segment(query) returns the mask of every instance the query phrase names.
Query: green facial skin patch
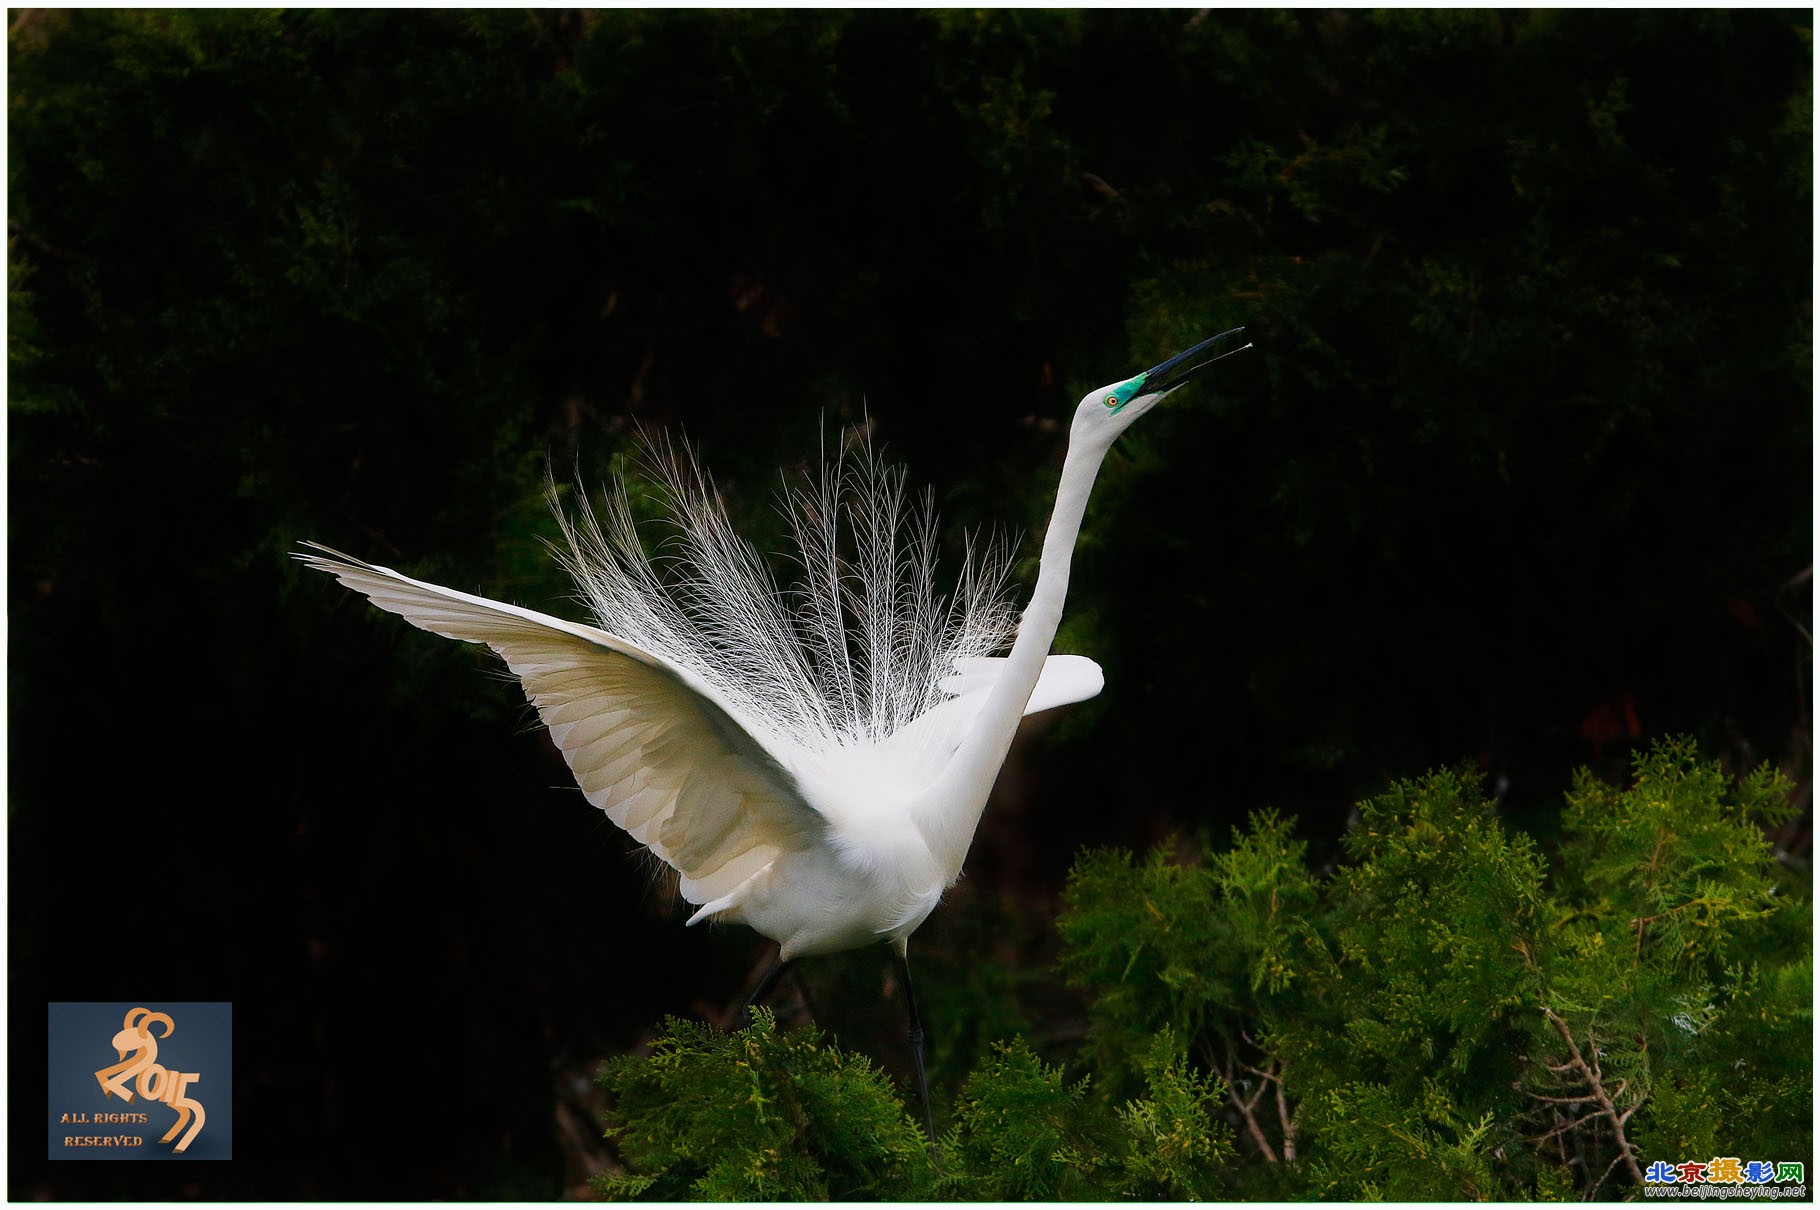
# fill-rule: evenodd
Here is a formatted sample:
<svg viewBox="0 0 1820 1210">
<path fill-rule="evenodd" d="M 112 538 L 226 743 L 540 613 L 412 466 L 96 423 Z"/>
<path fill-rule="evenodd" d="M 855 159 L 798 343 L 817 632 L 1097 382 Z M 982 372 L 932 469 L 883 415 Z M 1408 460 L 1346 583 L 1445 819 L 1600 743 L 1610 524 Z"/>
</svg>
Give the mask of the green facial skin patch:
<svg viewBox="0 0 1820 1210">
<path fill-rule="evenodd" d="M 1112 388 L 1103 400 L 1105 406 L 1115 413 L 1126 405 L 1139 391 L 1148 375 L 1147 371 Z"/>
</svg>

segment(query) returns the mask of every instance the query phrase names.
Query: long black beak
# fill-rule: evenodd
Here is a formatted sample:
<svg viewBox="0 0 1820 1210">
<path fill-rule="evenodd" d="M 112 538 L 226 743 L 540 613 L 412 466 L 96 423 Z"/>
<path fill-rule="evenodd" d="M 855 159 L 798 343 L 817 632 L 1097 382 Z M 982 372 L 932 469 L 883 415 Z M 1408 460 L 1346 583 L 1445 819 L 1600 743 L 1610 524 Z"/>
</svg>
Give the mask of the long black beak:
<svg viewBox="0 0 1820 1210">
<path fill-rule="evenodd" d="M 1141 391 L 1145 394 L 1165 394 L 1178 388 L 1212 364 L 1253 346 L 1248 340 L 1241 344 L 1246 329 L 1242 326 L 1228 330 L 1201 342 L 1155 366 L 1145 374 Z"/>
</svg>

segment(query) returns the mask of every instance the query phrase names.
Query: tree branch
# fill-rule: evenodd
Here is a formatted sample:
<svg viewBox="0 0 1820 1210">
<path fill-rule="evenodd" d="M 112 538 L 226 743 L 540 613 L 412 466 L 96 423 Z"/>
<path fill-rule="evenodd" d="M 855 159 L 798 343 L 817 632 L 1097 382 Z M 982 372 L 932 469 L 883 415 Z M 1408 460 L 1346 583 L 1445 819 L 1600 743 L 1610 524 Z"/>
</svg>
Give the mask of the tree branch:
<svg viewBox="0 0 1820 1210">
<path fill-rule="evenodd" d="M 1612 1167 L 1622 1160 L 1636 1185 L 1644 1184 L 1643 1174 L 1636 1160 L 1633 1147 L 1625 1134 L 1625 1127 L 1634 1105 L 1621 1115 L 1603 1084 L 1595 1050 L 1593 1063 L 1588 1063 L 1565 1020 L 1551 1009 L 1544 1007 L 1543 1011 L 1569 1048 L 1572 1060 L 1561 1067 L 1575 1069 L 1589 1087 L 1592 1099 L 1599 1107 L 1600 1112 L 1610 1123 L 1620 1152 Z M 1627 1084 L 1620 1080 L 1618 1093 L 1621 1097 Z M 1591 1187 L 1595 1190 L 1606 1177 L 1602 1177 Z"/>
<path fill-rule="evenodd" d="M 1216 1068 L 1226 1085 L 1228 1098 L 1243 1118 L 1247 1131 L 1253 1139 L 1261 1154 L 1267 1162 L 1278 1163 L 1278 1156 L 1269 1143 L 1255 1115 L 1255 1108 L 1265 1089 L 1266 1082 L 1260 1081 L 1249 1102 L 1241 1097 L 1234 1077 L 1240 1067 L 1235 1057 L 1222 1068 Z"/>
</svg>

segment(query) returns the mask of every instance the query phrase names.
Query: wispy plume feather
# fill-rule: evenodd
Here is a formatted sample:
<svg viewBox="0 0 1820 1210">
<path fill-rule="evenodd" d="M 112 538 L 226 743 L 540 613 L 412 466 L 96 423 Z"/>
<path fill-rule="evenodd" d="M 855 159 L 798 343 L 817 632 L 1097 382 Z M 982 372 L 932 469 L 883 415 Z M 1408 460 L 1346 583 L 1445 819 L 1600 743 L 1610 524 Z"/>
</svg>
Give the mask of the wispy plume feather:
<svg viewBox="0 0 1820 1210">
<path fill-rule="evenodd" d="M 583 504 L 572 514 L 550 493 L 569 548 L 558 552 L 602 628 L 689 671 L 712 687 L 746 726 L 775 750 L 820 754 L 880 742 L 941 701 L 958 661 L 1003 651 L 1015 634 L 1019 614 L 1005 595 L 1011 554 L 1002 541 L 980 546 L 970 538 L 951 591 L 943 591 L 938 565 L 938 530 L 931 492 L 911 501 L 903 468 L 884 463 L 866 438 L 844 446 L 813 475 L 785 485 L 780 504 L 793 536 L 794 582 L 782 589 L 764 559 L 730 524 L 723 501 L 691 451 L 657 438 L 647 439 L 638 463 L 665 515 L 662 538 L 648 554 L 623 483 L 610 492 L 598 517 Z"/>
</svg>

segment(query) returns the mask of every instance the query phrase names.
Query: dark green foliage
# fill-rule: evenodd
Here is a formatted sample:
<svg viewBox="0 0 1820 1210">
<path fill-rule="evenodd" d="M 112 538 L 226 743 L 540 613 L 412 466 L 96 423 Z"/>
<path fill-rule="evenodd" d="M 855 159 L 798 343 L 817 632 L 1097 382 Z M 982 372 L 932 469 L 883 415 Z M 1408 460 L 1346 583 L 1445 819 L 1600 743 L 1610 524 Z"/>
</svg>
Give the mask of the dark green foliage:
<svg viewBox="0 0 1820 1210">
<path fill-rule="evenodd" d="M 1411 1099 L 1378 1084 L 1350 1084 L 1330 1090 L 1307 1117 L 1321 1125 L 1327 1157 L 1309 1164 L 1310 1193 L 1323 1199 L 1337 1197 L 1360 1200 L 1501 1200 L 1504 1195 L 1492 1171 L 1495 1121 L 1490 1110 L 1471 1123 L 1460 1118 L 1443 1084 L 1426 1080 L 1418 1097 Z"/>
<path fill-rule="evenodd" d="M 1193 1023 L 1196 1050 L 1216 1072 L 1250 1072 L 1266 1094 L 1227 1096 L 1257 1159 L 1297 1158 L 1273 1188 L 1302 1196 L 1409 1199 L 1553 1197 L 1635 1185 L 1634 1164 L 1715 1155 L 1806 1156 L 1811 1148 L 1811 926 L 1806 894 L 1780 873 L 1762 833 L 1789 813 L 1788 785 L 1766 769 L 1732 782 L 1684 741 L 1659 745 L 1638 760 L 1632 787 L 1620 790 L 1582 774 L 1566 808 L 1558 868 L 1550 873 L 1535 843 L 1501 822 L 1474 778 L 1445 770 L 1368 800 L 1344 839 L 1349 861 L 1311 895 L 1305 871 L 1285 879 L 1281 825 L 1262 817 L 1225 854 L 1199 865 L 1177 865 L 1160 851 L 1135 871 L 1118 855 L 1088 855 L 1077 867 L 1062 928 L 1072 979 L 1093 997 L 1093 1057 L 1108 1079 L 1153 1030 Z M 1251 1005 L 1234 1006 L 1232 974 L 1249 947 L 1284 955 L 1277 984 L 1253 983 Z M 1222 886 L 1295 887 L 1274 899 L 1289 910 L 1244 920 L 1213 887 L 1218 869 Z"/>
<path fill-rule="evenodd" d="M 596 1190 L 609 1199 L 690 1200 L 1210 1200 L 1220 1198 L 1233 1152 L 1217 1112 L 1224 1086 L 1189 1067 L 1166 1030 L 1140 1059 L 1143 1094 L 1116 1107 L 1089 1093 L 1089 1080 L 1070 1081 L 1019 1041 L 997 1044 L 966 1081 L 953 1108 L 953 1123 L 934 1152 L 887 1082 L 863 1059 L 845 1054 L 812 1026 L 785 1034 L 762 1009 L 750 1028 L 734 1033 L 671 1018 L 647 1056 L 617 1058 L 602 1071 L 599 1082 L 613 1095 L 609 1134 L 630 1171 L 597 1179 Z"/>
<path fill-rule="evenodd" d="M 1215 1116 L 1227 1090 L 1219 1080 L 1194 1069 L 1172 1031 L 1164 1030 L 1154 1036 L 1150 1051 L 1139 1059 L 1146 1086 L 1144 1095 L 1119 1107 L 1118 1114 L 1124 1136 L 1108 1149 L 1114 1179 L 1103 1186 L 1123 1196 L 1145 1200 L 1224 1200 L 1230 1191 L 1229 1165 L 1235 1156 L 1228 1127 Z"/>
<path fill-rule="evenodd" d="M 956 1200 L 1217 1200 L 1223 1196 L 1226 1169 L 1234 1154 L 1226 1127 L 1214 1116 L 1225 1088 L 1187 1065 L 1174 1036 L 1165 1029 L 1137 1061 L 1143 1076 L 1140 1096 L 1114 1107 L 1084 1079 L 1070 1081 L 1061 1069 L 1044 1063 L 1021 1040 L 999 1045 L 968 1080 L 955 1107 L 955 1126 L 944 1138 L 937 1163 L 943 1168 L 942 1194 Z"/>
<path fill-rule="evenodd" d="M 1811 49 L 1801 17 L 1775 13 L 1393 12 L 382 12 L 84 10 L 31 14 L 12 37 L 13 481 L 48 522 L 14 536 L 28 577 L 116 600 L 159 568 L 150 556 L 66 519 L 154 503 L 168 529 L 208 516 L 215 532 L 197 589 L 272 595 L 277 554 L 306 532 L 542 604 L 564 591 L 535 555 L 549 525 L 513 525 L 549 454 L 604 471 L 633 418 L 688 424 L 743 517 L 763 516 L 777 466 L 804 459 L 823 420 L 872 414 L 958 522 L 1041 523 L 1055 450 L 1030 441 L 1026 417 L 1059 418 L 1081 389 L 1229 323 L 1248 322 L 1260 348 L 1129 435 L 1106 472 L 1083 546 L 1066 640 L 1163 702 L 1202 702 L 1208 684 L 1245 685 L 1245 706 L 1207 725 L 1189 708 L 1097 718 L 1101 742 L 1208 750 L 1238 803 L 1357 795 L 1394 772 L 1480 751 L 1536 799 L 1574 758 L 1548 749 L 1613 694 L 1633 694 L 1649 732 L 1674 726 L 1782 745 L 1794 631 L 1763 624 L 1804 607 L 1795 577 L 1809 550 L 1808 318 Z M 1156 761 L 1137 792 L 1156 802 L 1199 802 L 1192 772 Z M 397 669 L 422 701 L 468 664 L 447 652 Z M 1433 568 L 1465 556 L 1496 573 L 1504 592 Z M 1442 709 L 1460 679 L 1488 686 L 1489 701 Z"/>
<path fill-rule="evenodd" d="M 1521 946 L 1536 934 L 1543 901 L 1543 864 L 1532 842 L 1496 821 L 1476 779 L 1444 771 L 1404 784 L 1360 806 L 1361 821 L 1343 837 L 1352 862 L 1338 872 L 1328 890 L 1321 938 L 1309 946 L 1307 993 L 1329 1002 L 1347 1024 L 1344 1037 L 1329 1037 L 1308 1022 L 1285 1028 L 1280 1044 L 1286 1061 L 1329 1072 L 1344 1064 L 1364 1073 L 1394 1080 L 1397 1094 L 1414 1100 L 1422 1072 L 1431 1063 L 1466 1073 L 1499 1029 L 1535 1000 L 1535 970 Z M 1406 1067 L 1411 1052 L 1423 1056 L 1423 1067 Z"/>
<path fill-rule="evenodd" d="M 1536 843 L 1505 825 L 1473 776 L 1441 770 L 1362 803 L 1339 870 L 1316 878 L 1281 818 L 1260 813 L 1225 852 L 1191 863 L 1161 849 L 1139 864 L 1119 852 L 1088 852 L 1077 862 L 1060 922 L 1064 971 L 1090 1001 L 1089 1075 L 1071 1075 L 1018 1040 L 996 1045 L 961 1086 L 938 1152 L 921 1168 L 915 1130 L 880 1082 L 816 1084 L 852 1100 L 839 1130 L 807 1130 L 810 1115 L 765 1118 L 766 1106 L 807 1102 L 808 1073 L 846 1062 L 811 1031 L 779 1038 L 767 1019 L 735 1039 L 676 1024 L 649 1059 L 618 1059 L 603 1079 L 620 1097 L 615 1116 L 634 1175 L 609 1182 L 612 1192 L 672 1196 L 731 1186 L 694 1184 L 707 1156 L 739 1173 L 801 1171 L 789 1189 L 865 1188 L 865 1196 L 970 1200 L 1224 1199 L 1517 1200 L 1634 1194 L 1649 1161 L 1718 1157 L 1808 1159 L 1811 1148 L 1811 916 L 1804 894 L 1782 875 L 1761 834 L 1790 810 L 1787 783 L 1763 769 L 1734 782 L 1682 740 L 1640 756 L 1629 789 L 1581 777 L 1569 802 L 1558 868 L 1550 872 Z M 859 1183 L 835 1171 L 872 1155 L 892 1158 Z M 1695 919 L 1678 932 L 1663 927 L 1676 903 Z M 854 1154 L 832 1157 L 829 1140 L 844 1131 Z M 685 1070 L 676 1057 L 686 1049 L 705 1057 Z"/>
<path fill-rule="evenodd" d="M 1065 944 L 1062 966 L 1072 985 L 1092 992 L 1095 1029 L 1090 1042 L 1105 1073 L 1129 1071 L 1123 1059 L 1133 1039 L 1166 1029 L 1184 1040 L 1237 1035 L 1239 1021 L 1256 1014 L 1259 1004 L 1284 992 L 1295 977 L 1290 957 L 1316 893 L 1304 861 L 1304 845 L 1292 839 L 1288 822 L 1269 812 L 1255 816 L 1232 850 L 1203 865 L 1183 866 L 1159 848 L 1135 870 L 1127 854 L 1109 851 L 1087 853 L 1075 865 L 1065 898 L 1066 911 L 1056 926 Z"/>
<path fill-rule="evenodd" d="M 1662 744 L 1638 761 L 1636 786 L 1623 793 L 1582 776 L 1566 814 L 1567 842 L 1545 1004 L 1573 1025 L 1584 1050 L 1600 1049 L 1606 1070 L 1629 1083 L 1619 1105 L 1648 1103 L 1638 1113 L 1637 1145 L 1651 1155 L 1767 1153 L 1802 1139 L 1789 1158 L 1805 1157 L 1811 1146 L 1811 932 L 1806 890 L 1779 876 L 1761 825 L 1785 819 L 1791 810 L 1786 783 L 1764 768 L 1731 783 L 1715 765 L 1700 761 L 1690 744 Z"/>
<path fill-rule="evenodd" d="M 618 1059 L 601 1072 L 601 1082 L 614 1096 L 613 1133 L 621 1153 L 639 1174 L 605 1178 L 598 1187 L 609 1198 L 647 1197 L 657 1200 L 848 1200 L 890 1198 L 927 1185 L 930 1173 L 922 1133 L 907 1117 L 887 1081 L 862 1057 L 845 1055 L 811 1028 L 788 1033 L 778 1031 L 769 1012 L 760 1008 L 750 1029 L 730 1034 L 712 1026 L 671 1019 L 648 1057 Z"/>
<path fill-rule="evenodd" d="M 1717 744 L 1759 706 L 1683 708 L 1676 700 L 1695 683 L 1720 691 L 1754 658 L 1758 604 L 1804 616 L 1810 525 L 1811 50 L 1806 16 L 1784 37 L 1734 13 L 1497 12 L 1210 13 L 1180 31 L 1185 63 L 1201 64 L 1196 100 L 1171 111 L 1181 144 L 1215 148 L 1172 174 L 1120 176 L 1121 211 L 1150 253 L 1130 293 L 1130 329 L 1157 348 L 1242 317 L 1280 357 L 1240 391 L 1201 396 L 1132 434 L 1089 523 L 1110 536 L 1086 548 L 1092 645 L 1114 684 L 1139 679 L 1163 701 L 1196 701 L 1210 683 L 1244 684 L 1246 715 L 1215 728 L 1190 709 L 1113 712 L 1105 741 L 1202 752 L 1241 801 L 1283 800 L 1281 787 L 1350 771 L 1349 790 L 1470 751 L 1513 782 L 1520 810 L 1540 809 L 1574 759 L 1558 746 L 1607 698 L 1632 693 L 1646 733 L 1692 728 Z M 1142 797 L 1199 801 L 1201 765 L 1142 771 Z M 1754 431 L 1780 447 L 1770 474 L 1789 489 L 1773 507 L 1740 447 Z M 1764 541 L 1755 551 L 1689 537 L 1724 516 Z M 1736 655 L 1725 669 L 1697 670 L 1691 648 L 1710 636 Z M 1803 268 L 1785 279 L 1768 249 L 1787 243 Z M 1552 737 L 1505 721 L 1541 714 L 1560 720 Z M 1194 513 L 1220 522 L 1185 532 L 1157 519 Z M 1152 592 L 1151 569 L 1173 568 L 1169 593 Z M 1751 114 L 1744 135 L 1718 113 Z M 1668 620 L 1698 600 L 1698 622 Z"/>
<path fill-rule="evenodd" d="M 1720 768 L 1700 763 L 1690 744 L 1670 744 L 1651 751 L 1639 764 L 1637 787 L 1623 793 L 1581 772 L 1563 822 L 1573 842 L 1567 853 L 1567 867 L 1579 876 L 1566 892 L 1582 913 L 1575 920 L 1576 931 L 1596 929 L 1604 945 L 1631 933 L 1637 954 L 1649 953 L 1662 968 L 1706 976 L 1748 936 L 1761 931 L 1750 926 L 1776 913 L 1778 886 L 1766 873 L 1769 848 L 1763 829 L 1783 822 L 1795 812 L 1785 786 L 1769 768 L 1759 768 L 1730 789 Z"/>
<path fill-rule="evenodd" d="M 945 1140 L 948 1152 L 958 1160 L 968 1176 L 955 1179 L 954 1197 L 971 1196 L 980 1200 L 1055 1199 L 1080 1200 L 1085 1186 L 1080 1169 L 1083 1156 L 1096 1150 L 1085 1137 L 1086 1081 L 1069 1081 L 1059 1068 L 1050 1067 L 1021 1042 L 998 1046 L 963 1088 L 955 1112 L 956 1124 Z"/>
</svg>

